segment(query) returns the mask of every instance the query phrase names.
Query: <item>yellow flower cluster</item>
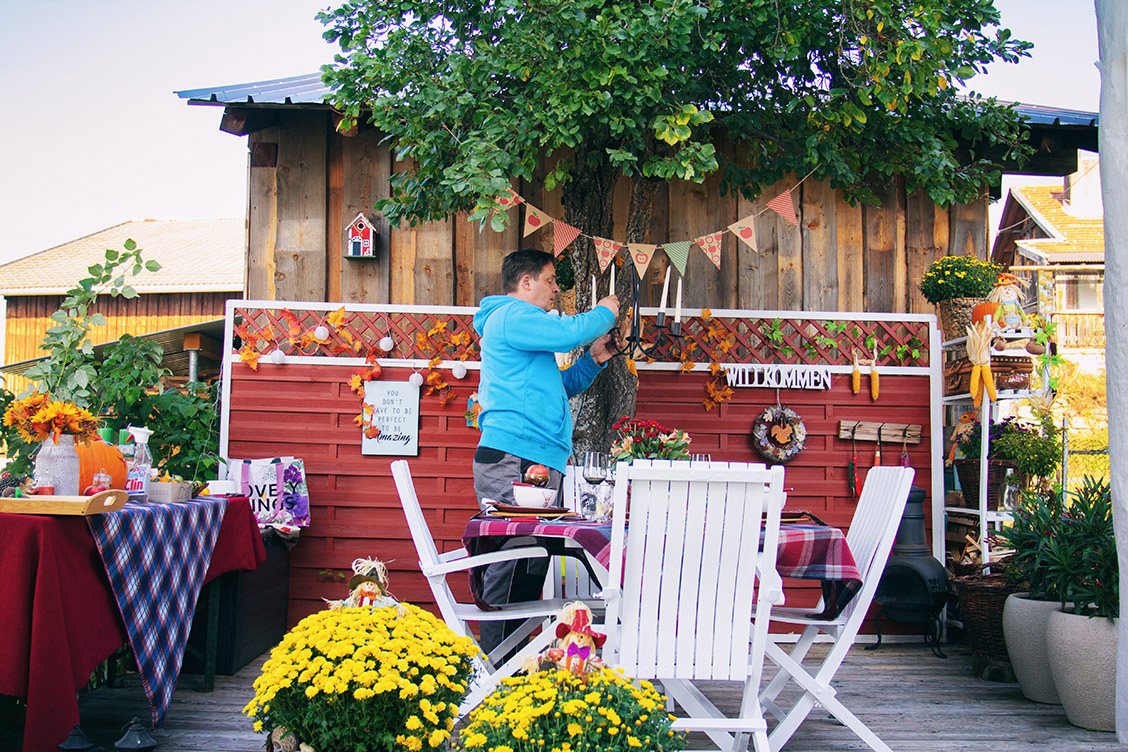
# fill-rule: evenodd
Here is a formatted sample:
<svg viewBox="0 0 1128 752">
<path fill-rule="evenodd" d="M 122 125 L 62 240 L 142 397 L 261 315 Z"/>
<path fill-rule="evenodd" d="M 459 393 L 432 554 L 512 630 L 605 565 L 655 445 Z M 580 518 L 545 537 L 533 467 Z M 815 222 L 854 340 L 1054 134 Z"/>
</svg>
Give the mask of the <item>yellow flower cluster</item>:
<svg viewBox="0 0 1128 752">
<path fill-rule="evenodd" d="M 541 671 L 504 680 L 496 691 L 470 713 L 455 749 L 486 752 L 572 752 L 646 749 L 658 751 L 685 749 L 685 737 L 670 729 L 670 718 L 663 711 L 665 699 L 648 681 L 634 683 L 620 672 L 603 668 L 583 676 L 562 670 Z"/>
<path fill-rule="evenodd" d="M 933 262 L 921 278 L 920 287 L 925 298 L 934 304 L 947 299 L 965 297 L 985 297 L 991 291 L 1001 269 L 998 265 L 969 256 L 944 256 Z"/>
<path fill-rule="evenodd" d="M 255 695 L 242 712 L 256 719 L 256 730 L 285 726 L 301 740 L 319 749 L 420 750 L 438 748 L 449 738 L 457 708 L 465 695 L 472 668 L 471 659 L 480 652 L 472 639 L 455 635 L 440 619 L 415 606 L 404 604 L 398 607 L 352 608 L 322 611 L 305 618 L 275 647 L 254 684 Z"/>
<path fill-rule="evenodd" d="M 43 441 L 52 437 L 56 444 L 61 434 L 74 434 L 77 440 L 86 443 L 96 438 L 99 421 L 88 411 L 77 406 L 73 402 L 51 400 L 49 395 L 44 393 L 34 393 L 10 404 L 4 415 L 4 424 L 8 427 L 15 427 L 23 439 L 30 443 Z"/>
</svg>

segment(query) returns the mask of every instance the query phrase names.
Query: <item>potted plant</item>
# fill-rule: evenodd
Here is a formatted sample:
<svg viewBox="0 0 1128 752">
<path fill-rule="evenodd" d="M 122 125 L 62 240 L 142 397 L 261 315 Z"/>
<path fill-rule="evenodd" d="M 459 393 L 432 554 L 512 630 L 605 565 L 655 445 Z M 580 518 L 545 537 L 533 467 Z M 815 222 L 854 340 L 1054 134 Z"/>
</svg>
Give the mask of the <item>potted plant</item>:
<svg viewBox="0 0 1128 752">
<path fill-rule="evenodd" d="M 1095 730 L 1114 731 L 1116 670 L 1118 642 L 1116 620 L 1119 616 L 1119 568 L 1113 521 L 1111 490 L 1108 480 L 1086 476 L 1078 490 L 1072 493 L 1055 529 L 1048 531 L 1051 538 L 1044 552 L 1047 572 L 1047 585 L 1058 594 L 1062 608 L 1050 614 L 1047 630 L 1047 649 L 1052 677 L 1068 719 L 1074 725 Z"/>
<path fill-rule="evenodd" d="M 1033 701 L 1050 704 L 1062 704 L 1051 675 L 1047 647 L 1047 625 L 1051 613 L 1059 609 L 1062 596 L 1050 574 L 1048 563 L 1048 551 L 1054 539 L 1050 534 L 1059 528 L 1064 505 L 1061 489 L 1037 490 L 1020 495 L 1020 505 L 1014 510 L 1011 523 L 998 533 L 1000 544 L 1014 551 L 1006 560 L 1006 574 L 1009 581 L 1023 590 L 1009 595 L 1004 604 L 1002 621 L 1004 638 L 1013 669 L 1023 695 Z"/>
<path fill-rule="evenodd" d="M 687 431 L 667 428 L 653 420 L 643 420 L 624 416 L 613 425 L 615 436 L 610 448 L 611 459 L 615 462 L 629 461 L 636 458 L 663 459 L 689 459 L 688 447 L 691 439 Z"/>
<path fill-rule="evenodd" d="M 988 431 L 988 508 L 994 510 L 1001 509 L 1008 486 L 1029 489 L 1040 485 L 1044 487 L 1055 474 L 1060 463 L 1060 447 L 1059 432 L 1047 413 L 1038 423 L 1012 418 L 990 424 Z M 964 506 L 978 507 L 981 448 L 981 425 L 976 421 L 971 429 L 960 438 L 958 445 L 964 457 L 953 462 L 964 493 Z"/>
<path fill-rule="evenodd" d="M 926 300 L 939 306 L 942 331 L 946 340 L 951 340 L 965 335 L 965 328 L 971 321 L 974 308 L 985 301 L 1002 270 L 998 265 L 966 256 L 946 256 L 938 259 L 931 264 L 920 280 L 920 289 Z"/>
</svg>

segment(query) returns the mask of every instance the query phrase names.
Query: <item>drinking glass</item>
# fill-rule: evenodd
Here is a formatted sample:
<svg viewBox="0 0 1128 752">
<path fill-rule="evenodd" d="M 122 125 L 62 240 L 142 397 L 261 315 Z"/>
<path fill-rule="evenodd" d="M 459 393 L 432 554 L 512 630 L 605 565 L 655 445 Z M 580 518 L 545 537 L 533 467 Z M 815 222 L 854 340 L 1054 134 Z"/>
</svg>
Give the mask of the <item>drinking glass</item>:
<svg viewBox="0 0 1128 752">
<path fill-rule="evenodd" d="M 600 512 L 601 486 L 607 478 L 606 468 L 607 464 L 606 454 L 598 451 L 587 451 L 585 456 L 582 475 L 586 483 L 592 487 L 592 491 L 581 493 L 580 512 L 586 519 L 593 520 L 597 519 Z"/>
<path fill-rule="evenodd" d="M 693 453 L 690 457 L 690 462 L 711 462 L 711 455 L 706 453 Z"/>
</svg>

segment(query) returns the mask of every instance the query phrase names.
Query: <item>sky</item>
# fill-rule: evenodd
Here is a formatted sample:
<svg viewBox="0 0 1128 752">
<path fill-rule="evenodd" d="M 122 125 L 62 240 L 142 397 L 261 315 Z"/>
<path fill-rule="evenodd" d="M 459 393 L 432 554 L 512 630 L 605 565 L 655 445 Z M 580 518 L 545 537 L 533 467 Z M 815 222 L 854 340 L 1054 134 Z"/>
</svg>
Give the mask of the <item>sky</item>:
<svg viewBox="0 0 1128 752">
<path fill-rule="evenodd" d="M 0 0 L 0 92 L 5 100 L 0 131 L 0 264 L 130 220 L 241 217 L 246 213 L 246 139 L 218 131 L 222 107 L 187 106 L 173 91 L 307 74 L 330 60 L 336 49 L 324 41 L 314 14 L 331 3 L 305 0 Z M 1099 101 L 1095 14 L 1091 0 L 995 0 L 1004 22 L 1018 38 L 1034 42 L 1033 57 L 1018 65 L 994 64 L 986 75 L 970 79 L 971 89 L 1007 100 L 1095 111 Z"/>
</svg>

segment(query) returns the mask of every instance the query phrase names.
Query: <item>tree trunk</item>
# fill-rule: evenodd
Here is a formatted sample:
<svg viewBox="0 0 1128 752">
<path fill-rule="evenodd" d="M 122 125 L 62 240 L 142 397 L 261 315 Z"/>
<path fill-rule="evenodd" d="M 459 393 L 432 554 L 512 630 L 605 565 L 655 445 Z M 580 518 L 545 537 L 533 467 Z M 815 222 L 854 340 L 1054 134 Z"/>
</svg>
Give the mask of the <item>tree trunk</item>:
<svg viewBox="0 0 1128 752">
<path fill-rule="evenodd" d="M 1128 212 L 1124 208 L 1128 199 L 1128 5 L 1119 0 L 1096 0 L 1101 82 L 1099 142 L 1105 238 L 1105 268 L 1104 293 L 1106 348 L 1106 374 L 1123 374 L 1128 366 L 1128 295 L 1123 291 L 1128 280 L 1124 249 L 1128 239 Z M 1106 380 L 1112 496 L 1121 583 L 1128 571 L 1128 471 L 1128 430 L 1124 427 L 1128 414 L 1128 379 L 1113 377 Z M 1128 744 L 1128 618 L 1119 620 L 1119 644 L 1117 662 L 1116 727 L 1119 743 Z M 1128 614 L 1128 588 L 1120 588 L 1121 616 Z"/>
<path fill-rule="evenodd" d="M 623 415 L 634 415 L 638 381 L 628 370 L 625 356 L 615 356 L 588 390 L 572 399 L 574 426 L 573 442 L 576 456 L 588 451 L 608 451 L 612 440 L 612 425 Z M 620 172 L 604 162 L 599 167 L 585 170 L 563 188 L 562 197 L 567 222 L 591 235 L 610 237 L 612 228 L 612 203 L 614 187 Z M 658 183 L 637 176 L 632 183 L 631 201 L 627 224 L 627 242 L 642 242 L 650 223 L 651 210 Z M 593 244 L 586 236 L 577 239 L 572 258 L 575 271 L 577 311 L 587 311 L 592 305 L 590 279 L 598 273 L 598 265 Z M 631 304 L 631 281 L 635 272 L 625 248 L 619 256 L 627 261 L 616 271 L 616 290 L 620 303 L 618 326 L 627 319 Z M 598 296 L 605 295 L 606 282 L 601 280 Z M 577 155 L 576 165 L 584 165 L 583 155 Z"/>
</svg>

